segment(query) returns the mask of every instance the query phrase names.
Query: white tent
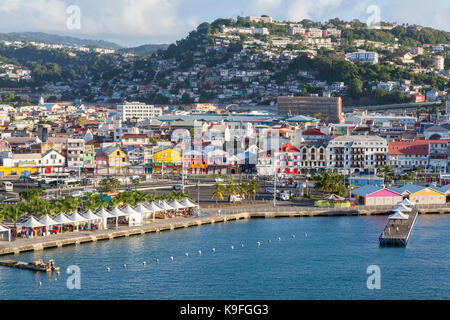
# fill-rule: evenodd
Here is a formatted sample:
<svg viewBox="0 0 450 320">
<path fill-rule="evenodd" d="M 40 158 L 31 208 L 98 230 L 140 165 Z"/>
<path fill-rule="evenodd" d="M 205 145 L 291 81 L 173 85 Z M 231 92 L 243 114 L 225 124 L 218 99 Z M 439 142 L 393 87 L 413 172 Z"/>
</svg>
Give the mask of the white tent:
<svg viewBox="0 0 450 320">
<path fill-rule="evenodd" d="M 44 227 L 45 225 L 40 222 L 35 218 L 32 215 L 28 220 L 21 224 L 19 225 L 22 227 L 31 228 Z"/>
<path fill-rule="evenodd" d="M 88 220 L 91 221 L 97 221 L 101 220 L 101 217 L 100 217 L 95 214 L 89 209 L 89 210 L 85 212 L 82 216 Z"/>
<path fill-rule="evenodd" d="M 60 213 L 54 220 L 60 224 L 70 224 L 74 222 L 67 217 L 67 216 L 62 213 Z"/>
<path fill-rule="evenodd" d="M 398 210 L 397 209 L 394 213 L 394 214 L 389 215 L 388 219 L 389 218 L 391 220 L 406 220 L 410 217 L 409 216 L 405 214 Z"/>
<path fill-rule="evenodd" d="M 164 201 L 161 201 L 157 203 L 157 206 L 161 208 L 165 211 L 169 210 L 173 210 L 177 209 L 172 207 Z"/>
<path fill-rule="evenodd" d="M 96 215 L 102 219 L 103 224 L 103 228 L 106 229 L 107 229 L 107 219 L 109 218 L 113 218 L 114 216 L 107 211 L 107 210 L 102 207 L 96 214 Z"/>
<path fill-rule="evenodd" d="M 158 206 L 155 202 L 148 203 L 146 207 L 153 212 L 153 221 L 155 221 L 155 213 L 158 212 L 165 211 L 164 209 Z"/>
<path fill-rule="evenodd" d="M 3 227 L 5 226 L 0 225 L 0 234 L 2 234 L 2 239 L 3 237 L 3 233 L 7 232 L 8 234 L 8 241 L 11 241 L 11 229 L 9 228 Z"/>
<path fill-rule="evenodd" d="M 412 208 L 406 206 L 402 203 L 401 202 L 395 210 L 394 208 L 394 212 L 397 208 L 398 209 L 401 211 L 406 212 L 411 212 L 412 210 Z"/>
<path fill-rule="evenodd" d="M 52 218 L 47 214 L 42 218 L 38 220 L 47 227 L 49 226 L 58 225 L 59 223 Z"/>
<path fill-rule="evenodd" d="M 78 212 L 74 212 L 73 214 L 69 215 L 68 214 L 68 218 L 74 222 L 76 227 L 76 231 L 79 231 L 79 229 L 78 227 L 80 222 L 85 223 L 85 222 L 89 222 L 89 220 L 80 215 Z"/>
<path fill-rule="evenodd" d="M 147 217 L 154 211 L 150 210 L 142 204 L 139 204 L 134 210 L 140 213 L 141 213 L 142 217 L 148 218 Z"/>
<path fill-rule="evenodd" d="M 115 217 L 124 217 L 128 215 L 128 214 L 125 213 L 117 207 L 115 207 L 110 211 L 108 212 Z"/>
<path fill-rule="evenodd" d="M 75 212 L 67 217 L 73 222 L 79 223 L 80 222 L 87 222 L 90 220 L 82 216 L 77 212 Z"/>
<path fill-rule="evenodd" d="M 89 223 L 88 229 L 92 230 L 92 222 L 99 221 L 103 220 L 102 219 L 96 215 L 89 209 L 89 210 L 85 212 L 82 216 L 87 219 L 88 219 Z"/>
<path fill-rule="evenodd" d="M 198 205 L 193 203 L 187 198 L 183 200 L 184 201 L 179 202 L 187 208 L 199 207 L 198 206 Z"/>
<path fill-rule="evenodd" d="M 406 205 L 409 206 L 414 206 L 414 202 L 413 204 L 409 199 L 405 198 L 405 200 L 404 198 L 402 202 Z"/>
<path fill-rule="evenodd" d="M 176 200 L 174 200 L 168 204 L 170 205 L 170 206 L 176 209 L 182 209 L 186 208 L 185 206 L 180 203 Z"/>
<path fill-rule="evenodd" d="M 136 225 L 138 225 L 142 223 L 142 217 L 141 213 L 135 210 L 129 205 L 128 204 L 125 208 L 121 209 L 122 211 L 128 215 L 129 219 L 129 226 Z"/>
</svg>

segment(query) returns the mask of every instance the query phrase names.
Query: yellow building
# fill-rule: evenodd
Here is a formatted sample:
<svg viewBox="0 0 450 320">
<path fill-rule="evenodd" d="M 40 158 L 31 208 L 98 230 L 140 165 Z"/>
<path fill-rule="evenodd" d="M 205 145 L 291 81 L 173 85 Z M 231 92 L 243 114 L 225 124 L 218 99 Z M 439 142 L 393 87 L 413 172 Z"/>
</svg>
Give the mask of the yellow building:
<svg viewBox="0 0 450 320">
<path fill-rule="evenodd" d="M 38 167 L 34 166 L 14 167 L 8 167 L 0 166 L 0 176 L 9 176 L 14 175 L 12 176 L 18 175 L 16 176 L 26 175 L 30 175 L 36 173 Z"/>
<path fill-rule="evenodd" d="M 153 173 L 174 173 L 174 174 L 182 172 L 182 159 L 181 152 L 175 150 L 171 148 L 167 148 L 153 153 Z"/>
<path fill-rule="evenodd" d="M 108 173 L 113 174 L 122 173 L 126 173 L 127 169 L 129 165 L 128 160 L 128 158 L 125 152 L 118 146 L 110 146 L 104 150 L 105 155 L 107 155 L 108 159 Z"/>
<path fill-rule="evenodd" d="M 446 204 L 446 197 L 445 193 L 443 193 L 431 188 L 425 188 L 417 192 L 410 194 L 409 197 L 410 201 L 416 204 Z"/>
</svg>

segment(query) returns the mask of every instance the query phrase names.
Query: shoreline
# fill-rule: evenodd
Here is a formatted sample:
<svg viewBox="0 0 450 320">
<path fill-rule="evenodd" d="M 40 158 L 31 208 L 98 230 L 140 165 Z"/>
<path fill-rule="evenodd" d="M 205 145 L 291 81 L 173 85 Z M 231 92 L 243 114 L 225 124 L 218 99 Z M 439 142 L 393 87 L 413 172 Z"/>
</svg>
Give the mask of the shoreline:
<svg viewBox="0 0 450 320">
<path fill-rule="evenodd" d="M 171 231 L 176 229 L 234 221 L 253 219 L 295 218 L 308 217 L 324 217 L 355 216 L 388 215 L 392 207 L 366 208 L 357 208 L 359 207 L 340 209 L 301 207 L 294 207 L 290 210 L 286 207 L 267 207 L 263 208 L 239 208 L 203 209 L 202 211 L 208 214 L 208 216 L 159 220 L 152 222 L 144 222 L 141 226 L 127 227 L 122 227 L 111 229 L 96 231 L 83 231 L 52 235 L 34 238 L 20 238 L 10 242 L 0 243 L 0 257 L 13 254 L 14 256 L 24 252 L 37 251 L 54 248 L 61 248 L 65 246 L 108 240 L 132 236 L 143 235 L 154 232 Z M 450 213 L 450 207 L 441 208 L 418 209 L 420 214 L 443 214 Z M 231 212 L 225 212 L 221 213 L 222 210 Z"/>
</svg>

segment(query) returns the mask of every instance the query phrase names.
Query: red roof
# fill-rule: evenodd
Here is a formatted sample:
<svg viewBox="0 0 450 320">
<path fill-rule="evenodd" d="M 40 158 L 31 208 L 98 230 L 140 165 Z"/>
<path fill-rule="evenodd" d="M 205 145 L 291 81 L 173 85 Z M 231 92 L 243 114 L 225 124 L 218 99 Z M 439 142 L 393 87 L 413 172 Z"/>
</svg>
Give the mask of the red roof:
<svg viewBox="0 0 450 320">
<path fill-rule="evenodd" d="M 147 135 L 145 134 L 123 134 L 122 138 L 124 139 L 135 138 L 147 138 Z"/>
<path fill-rule="evenodd" d="M 418 140 L 414 141 L 393 141 L 388 143 L 388 154 L 391 155 L 428 155 L 429 145 L 425 140 Z"/>
<path fill-rule="evenodd" d="M 278 151 L 279 152 L 301 152 L 291 144 L 289 143 L 287 143 L 283 145 Z"/>
<path fill-rule="evenodd" d="M 303 131 L 302 135 L 317 135 L 324 136 L 325 134 L 321 132 L 318 128 L 313 128 L 311 129 L 310 129 Z"/>
</svg>

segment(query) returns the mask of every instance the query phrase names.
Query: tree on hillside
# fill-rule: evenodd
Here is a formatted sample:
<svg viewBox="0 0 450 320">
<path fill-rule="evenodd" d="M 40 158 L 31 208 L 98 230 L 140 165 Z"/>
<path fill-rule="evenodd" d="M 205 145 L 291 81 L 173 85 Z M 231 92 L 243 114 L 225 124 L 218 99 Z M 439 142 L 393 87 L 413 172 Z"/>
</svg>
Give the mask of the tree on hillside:
<svg viewBox="0 0 450 320">
<path fill-rule="evenodd" d="M 1 97 L 3 102 L 5 103 L 9 103 L 11 101 L 15 98 L 14 94 L 10 92 L 3 92 Z"/>
</svg>

